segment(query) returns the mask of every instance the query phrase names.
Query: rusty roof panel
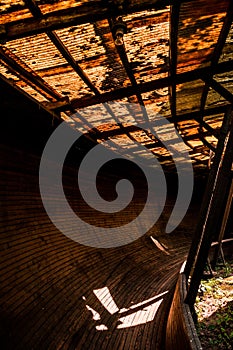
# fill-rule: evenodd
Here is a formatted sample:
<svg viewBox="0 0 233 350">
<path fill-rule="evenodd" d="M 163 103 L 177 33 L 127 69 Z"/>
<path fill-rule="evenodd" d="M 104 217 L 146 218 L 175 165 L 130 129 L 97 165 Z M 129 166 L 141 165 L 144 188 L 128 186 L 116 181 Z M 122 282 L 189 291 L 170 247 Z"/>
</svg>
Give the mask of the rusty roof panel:
<svg viewBox="0 0 233 350">
<path fill-rule="evenodd" d="M 0 3 L 0 24 L 2 24 L 19 20 L 32 17 L 32 15 L 29 10 L 26 6 L 24 1 L 22 0 L 1 0 Z"/>
<path fill-rule="evenodd" d="M 180 19 L 187 18 L 191 19 L 193 18 L 195 24 L 195 22 L 196 18 L 200 18 L 203 16 L 214 15 L 217 13 L 225 13 L 229 4 L 231 0 L 212 0 L 211 3 L 209 1 L 203 0 L 197 0 L 193 1 L 186 1 L 182 2 L 181 7 Z"/>
<path fill-rule="evenodd" d="M 164 11 L 150 11 L 144 12 L 135 16 L 130 15 L 125 17 L 125 21 L 128 25 L 128 31 L 124 40 L 127 54 L 136 78 L 137 82 L 144 82 L 149 81 L 157 77 L 162 77 L 167 76 L 168 67 L 169 45 L 169 24 L 168 19 L 169 11 L 167 7 Z"/>
<path fill-rule="evenodd" d="M 62 56 L 61 54 L 50 40 L 46 34 L 42 32 L 42 34 L 32 36 L 7 42 L 5 45 L 9 48 L 22 60 L 32 69 L 36 71 L 43 69 L 47 69 L 51 67 L 57 67 L 61 65 L 66 64 L 66 60 Z"/>
<path fill-rule="evenodd" d="M 104 65 L 100 65 L 102 66 L 90 67 L 84 70 L 87 73 L 91 80 L 97 88 L 101 91 L 109 91 L 120 85 L 121 87 L 121 81 L 122 81 L 121 77 L 116 74 L 118 73 L 111 70 L 106 66 Z"/>
<path fill-rule="evenodd" d="M 210 87 L 208 94 L 206 103 L 205 107 L 206 109 L 209 108 L 218 106 L 222 106 L 226 104 L 226 100 L 217 92 L 211 88 Z"/>
<path fill-rule="evenodd" d="M 127 135 L 139 142 L 155 154 L 163 157 L 164 165 L 174 168 L 166 151 L 157 144 L 152 137 L 143 131 L 128 129 L 136 123 L 143 121 L 145 117 L 138 102 L 142 99 L 144 104 L 152 110 L 149 117 L 151 123 L 155 120 L 157 112 L 175 123 L 192 151 L 193 164 L 206 164 L 209 154 L 201 139 L 198 120 L 202 93 L 204 84 L 200 79 L 207 79 L 211 72 L 209 68 L 215 49 L 230 0 L 212 0 L 210 4 L 207 0 L 197 0 L 181 1 L 180 15 L 178 24 L 177 61 L 176 66 L 176 35 L 170 38 L 171 30 L 170 23 L 171 17 L 169 1 L 148 1 L 136 0 L 124 3 L 126 11 L 122 19 L 127 23 L 128 30 L 124 37 L 125 47 L 129 62 L 122 55 L 122 50 L 117 50 L 114 42 L 109 24 L 114 16 L 112 1 L 108 12 L 108 2 L 93 0 L 36 0 L 31 9 L 34 14 L 34 19 L 22 0 L 10 1 L 4 0 L 0 2 L 1 22 L 7 24 L 0 27 L 1 42 L 7 41 L 1 48 L 1 55 L 5 63 L 0 65 L 0 74 L 7 78 L 10 84 L 17 86 L 48 108 L 53 112 L 59 109 L 67 112 L 62 114 L 64 119 L 75 127 L 74 119 L 85 133 L 89 128 L 96 128 L 96 138 L 100 140 L 112 135 L 115 141 L 124 144 L 132 144 Z M 226 73 L 213 76 L 229 92 L 224 94 L 230 98 L 233 91 L 233 77 L 228 64 L 220 67 L 218 71 Z M 208 124 L 203 130 L 203 136 L 209 143 L 216 139 L 210 132 L 209 125 L 217 131 L 222 122 L 222 113 L 203 118 Z M 215 106 L 224 106 L 229 103 L 210 87 L 205 106 L 205 110 Z M 226 62 L 233 59 L 233 26 L 226 41 L 220 60 Z M 137 104 L 124 110 L 110 103 L 106 108 L 99 102 L 113 100 L 120 97 L 124 101 L 130 101 Z M 94 106 L 85 108 L 71 118 L 72 111 L 68 98 L 72 101 L 74 107 L 96 103 Z M 10 61 L 5 57 L 11 50 Z M 170 107 L 176 104 L 176 110 Z M 221 52 L 216 55 L 217 61 Z"/>
<path fill-rule="evenodd" d="M 214 75 L 215 80 L 217 81 L 226 89 L 232 94 L 233 94 L 233 72 L 231 71 L 226 73 L 220 74 L 218 74 Z"/>
<path fill-rule="evenodd" d="M 75 0 L 57 0 L 53 1 L 45 0 L 36 0 L 37 5 L 38 4 L 41 11 L 44 14 L 54 11 L 63 10 L 67 8 L 77 7 L 85 3 L 88 3 L 89 0 L 79 0 L 81 1 Z"/>
<path fill-rule="evenodd" d="M 152 109 L 155 113 L 158 113 L 165 117 L 170 116 L 170 108 L 168 92 L 168 88 L 162 88 L 164 89 L 159 89 L 145 93 L 142 94 L 143 100 L 145 104 L 146 107 L 147 105 L 151 111 Z M 164 112 L 169 109 L 169 115 L 168 115 Z"/>
<path fill-rule="evenodd" d="M 182 72 L 190 70 L 209 63 L 213 53 L 213 51 L 218 39 L 229 1 L 224 0 L 220 3 L 214 0 L 215 4 L 212 1 L 211 6 L 206 6 L 206 2 L 202 0 L 195 1 L 195 11 L 194 11 L 192 2 L 183 3 L 181 6 L 178 36 L 178 59 L 177 72 Z"/>
<path fill-rule="evenodd" d="M 233 59 L 233 24 L 232 24 L 226 40 L 226 42 L 223 49 L 222 54 L 220 58 L 220 62 L 226 61 L 230 61 L 228 60 Z"/>
<path fill-rule="evenodd" d="M 0 73 L 4 76 L 11 82 L 18 81 L 19 79 L 17 75 L 14 71 L 10 70 L 8 66 L 1 60 L 0 61 Z"/>
<path fill-rule="evenodd" d="M 39 102 L 41 102 L 48 101 L 48 100 L 45 96 L 41 94 L 30 86 L 31 85 L 27 84 L 23 81 L 20 81 L 16 83 L 16 87 L 17 86 L 27 93 L 27 94 L 35 99 Z"/>
<path fill-rule="evenodd" d="M 180 132 L 182 136 L 188 137 L 197 135 L 198 133 L 199 123 L 196 121 L 191 119 L 187 121 L 178 122 L 178 127 Z"/>
<path fill-rule="evenodd" d="M 3 24 L 16 21 L 18 20 L 22 20 L 28 18 L 32 18 L 32 16 L 31 12 L 27 9 L 25 7 L 25 9 L 18 11 L 16 11 L 12 13 L 1 13 L 0 11 L 0 24 Z"/>
<path fill-rule="evenodd" d="M 80 61 L 93 59 L 97 58 L 102 55 L 106 52 L 102 44 L 100 36 L 95 33 L 95 29 L 93 24 L 87 23 L 82 25 L 74 26 L 56 31 L 56 32 L 76 61 Z"/>
<path fill-rule="evenodd" d="M 202 90 L 203 92 L 204 82 L 201 80 L 196 80 L 194 81 L 177 85 L 177 115 L 189 112 L 196 111 L 200 109 L 200 105 Z"/>
<path fill-rule="evenodd" d="M 25 2 L 22 0 L 1 0 L 0 5 L 0 12 L 4 13 L 5 12 L 11 12 L 17 9 L 25 7 Z"/>
<path fill-rule="evenodd" d="M 80 98 L 92 94 L 91 90 L 87 87 L 79 77 L 75 71 L 71 70 L 71 71 L 64 73 L 55 74 L 53 75 L 44 77 L 43 79 L 50 85 L 60 93 L 64 96 L 68 96 L 70 99 L 75 98 Z"/>
</svg>

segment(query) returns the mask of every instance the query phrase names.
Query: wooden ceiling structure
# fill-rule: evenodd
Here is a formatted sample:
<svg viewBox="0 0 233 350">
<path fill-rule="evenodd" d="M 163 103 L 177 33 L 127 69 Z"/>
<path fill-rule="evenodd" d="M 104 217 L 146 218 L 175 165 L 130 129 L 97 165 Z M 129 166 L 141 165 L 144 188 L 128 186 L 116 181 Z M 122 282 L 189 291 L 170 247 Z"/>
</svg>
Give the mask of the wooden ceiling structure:
<svg viewBox="0 0 233 350">
<path fill-rule="evenodd" d="M 72 125 L 74 118 L 88 130 L 93 129 L 92 137 L 98 141 L 113 137 L 132 138 L 160 157 L 165 166 L 173 167 L 169 154 L 150 133 L 133 127 L 105 102 L 118 101 L 135 103 L 136 109 L 132 112 L 135 120 L 147 118 L 140 108 L 142 106 L 148 107 L 174 124 L 189 148 L 194 168 L 207 169 L 209 159 L 210 149 L 214 150 L 224 115 L 228 107 L 233 101 L 233 2 L 229 0 L 214 0 L 210 2 L 205 0 L 90 0 L 2 0 L 0 6 L 0 78 L 19 90 L 56 117 L 67 121 Z M 127 28 L 123 45 L 116 45 L 114 34 L 114 25 L 121 17 Z M 88 107 L 88 113 L 81 112 Z"/>
</svg>

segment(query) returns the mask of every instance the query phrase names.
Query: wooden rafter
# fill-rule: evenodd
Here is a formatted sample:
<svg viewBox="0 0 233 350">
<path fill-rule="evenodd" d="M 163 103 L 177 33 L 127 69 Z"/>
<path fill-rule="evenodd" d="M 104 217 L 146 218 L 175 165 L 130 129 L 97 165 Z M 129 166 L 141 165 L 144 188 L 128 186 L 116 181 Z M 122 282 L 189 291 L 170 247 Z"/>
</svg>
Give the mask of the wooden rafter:
<svg viewBox="0 0 233 350">
<path fill-rule="evenodd" d="M 101 1 L 90 1 L 79 6 L 57 11 L 50 12 L 46 14 L 41 18 L 26 18 L 21 22 L 10 22 L 0 26 L 1 39 L 7 41 L 38 34 L 48 31 L 51 31 L 80 24 L 89 23 L 109 18 L 109 16 L 113 15 L 117 16 L 122 14 L 122 10 L 120 10 L 115 6 L 113 1 L 108 1 L 108 5 Z M 157 8 L 160 9 L 177 2 L 174 0 L 154 0 L 148 1 L 134 2 L 126 2 L 123 11 L 128 14 L 140 11 Z M 192 0 L 182 0 L 182 2 L 188 2 Z"/>
<path fill-rule="evenodd" d="M 90 80 L 89 78 L 79 65 L 74 59 L 66 47 L 55 32 L 47 31 L 45 32 L 61 54 L 66 60 L 69 64 L 80 77 L 84 82 L 96 95 L 101 94 L 98 90 Z M 26 2 L 31 12 L 35 18 L 41 18 L 44 16 L 43 15 L 40 9 L 34 0 L 26 0 Z"/>
<path fill-rule="evenodd" d="M 137 88 L 138 84 L 135 77 L 128 58 L 125 48 L 125 45 L 117 46 L 116 44 L 115 46 L 120 58 L 128 77 L 132 85 L 135 89 L 136 93 L 135 94 L 139 103 L 141 112 L 146 122 L 149 126 L 149 120 L 147 112 L 145 108 L 142 108 L 145 106 L 144 103 L 141 93 L 139 92 Z M 111 30 L 112 31 L 112 27 L 115 20 L 116 22 L 116 18 L 115 17 L 108 20 L 109 25 Z M 133 137 L 128 134 L 128 135 L 131 139 Z M 115 33 L 112 32 L 113 37 Z"/>
<path fill-rule="evenodd" d="M 169 54 L 170 68 L 169 72 L 171 79 L 171 83 L 169 91 L 170 91 L 170 96 L 171 114 L 175 122 L 176 110 L 176 85 L 177 63 L 177 45 L 178 37 L 179 19 L 180 5 L 180 1 L 176 1 L 178 2 L 176 3 L 171 6 L 170 17 L 170 49 Z"/>
<path fill-rule="evenodd" d="M 39 106 L 39 109 L 43 109 L 52 116 L 53 119 L 54 117 L 60 120 L 61 119 L 58 111 L 51 111 L 51 109 L 49 108 L 47 108 L 47 106 L 40 102 L 39 102 L 29 94 L 18 87 L 12 82 L 3 75 L 0 72 L 0 80 L 5 81 L 3 82 L 7 84 L 10 86 L 19 93 L 24 96 L 28 99 L 32 101 L 37 105 Z"/>
<path fill-rule="evenodd" d="M 132 69 L 129 62 L 127 54 L 125 49 L 125 45 L 117 46 L 116 44 L 115 46 L 118 53 L 122 63 L 127 74 L 133 87 L 137 88 L 137 82 Z M 140 93 L 136 93 L 137 98 L 139 103 L 142 105 L 144 105 L 144 103 L 142 97 Z M 114 18 L 108 20 L 111 31 L 114 23 L 116 20 L 115 16 Z M 114 36 L 114 34 L 112 31 L 112 35 Z"/>
<path fill-rule="evenodd" d="M 209 86 L 211 87 L 223 97 L 228 101 L 231 103 L 233 103 L 233 94 L 224 87 L 218 82 L 215 79 L 211 78 L 207 78 L 206 81 L 208 85 Z"/>
<path fill-rule="evenodd" d="M 13 72 L 18 74 L 19 77 L 36 90 L 42 95 L 43 95 L 50 100 L 54 101 L 55 100 L 64 100 L 65 98 L 54 89 L 47 83 L 34 71 L 28 66 L 18 57 L 10 50 L 4 46 L 0 46 L 0 58 Z"/>
<path fill-rule="evenodd" d="M 62 55 L 74 70 L 80 77 L 83 81 L 91 90 L 97 97 L 100 96 L 100 92 L 91 81 L 87 75 L 81 68 L 77 62 L 74 59 L 59 37 L 55 32 L 51 31 L 46 31 L 46 33 L 50 39 L 57 48 Z M 39 8 L 34 0 L 26 0 L 30 10 L 35 17 L 36 18 L 41 18 L 44 16 L 43 15 Z M 118 121 L 114 113 L 109 105 L 105 104 L 104 105 L 104 106 L 107 112 L 113 117 L 117 124 Z M 75 112 L 75 111 L 72 105 L 69 105 L 71 111 Z"/>
<path fill-rule="evenodd" d="M 162 88 L 172 85 L 172 81 L 171 77 L 164 77 L 147 82 L 141 83 L 136 86 L 138 87 L 131 86 L 122 88 L 112 91 L 100 94 L 100 96 L 85 97 L 85 98 L 71 100 L 71 103 L 74 108 L 81 108 L 97 104 L 115 100 L 135 95 L 139 92 L 143 93 Z M 177 79 L 177 84 L 180 84 L 203 78 L 204 77 L 208 77 L 211 71 L 211 67 L 202 67 L 190 71 L 177 74 L 176 81 Z M 219 63 L 216 69 L 216 73 L 221 73 L 226 72 L 232 70 L 232 65 L 233 61 Z"/>
</svg>

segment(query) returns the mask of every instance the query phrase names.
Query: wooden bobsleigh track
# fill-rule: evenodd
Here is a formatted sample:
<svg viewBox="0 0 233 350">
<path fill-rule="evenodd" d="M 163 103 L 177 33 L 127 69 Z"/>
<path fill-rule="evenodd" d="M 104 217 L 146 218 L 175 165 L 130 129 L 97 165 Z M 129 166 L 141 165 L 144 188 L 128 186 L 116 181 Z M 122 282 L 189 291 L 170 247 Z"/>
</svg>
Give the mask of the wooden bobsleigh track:
<svg viewBox="0 0 233 350">
<path fill-rule="evenodd" d="M 118 248 L 104 249 L 93 248 L 76 243 L 61 233 L 51 222 L 44 209 L 39 190 L 38 174 L 41 155 L 45 142 L 52 128 L 52 121 L 42 110 L 36 122 L 31 116 L 38 112 L 37 107 L 27 100 L 27 108 L 19 121 L 18 116 L 17 97 L 15 95 L 15 103 L 8 107 L 5 120 L 7 133 L 3 135 L 1 149 L 2 170 L 1 174 L 2 220 L 1 226 L 0 283 L 0 326 L 1 348 L 5 350 L 84 350 L 110 350 L 131 349 L 136 350 L 165 349 L 167 320 L 181 266 L 187 255 L 191 240 L 197 211 L 193 205 L 178 228 L 172 234 L 165 234 L 165 227 L 175 199 L 168 199 L 164 212 L 158 222 L 148 233 L 130 244 Z M 73 206 L 77 205 L 76 194 L 73 190 L 74 176 L 72 169 L 67 172 L 64 182 L 68 197 L 73 195 Z M 132 210 L 124 213 L 126 218 L 135 215 Z M 112 225 L 122 224 L 120 219 L 117 223 L 112 218 Z M 89 217 L 85 207 L 82 215 Z M 98 221 L 98 217 L 93 216 L 91 220 Z"/>
<path fill-rule="evenodd" d="M 96 249 L 77 244 L 60 233 L 50 221 L 41 202 L 38 186 L 38 174 L 39 158 L 26 153 L 5 147 L 2 155 L 8 163 L 2 177 L 4 184 L 2 190 L 5 195 L 5 204 L 3 210 L 5 214 L 1 230 L 1 333 L 4 349 L 65 349 L 163 349 L 166 335 L 165 331 L 169 310 L 180 268 L 188 251 L 191 235 L 187 223 L 170 235 L 164 235 L 156 225 L 149 233 L 156 241 L 147 235 L 128 245 L 122 247 L 109 249 Z"/>
</svg>

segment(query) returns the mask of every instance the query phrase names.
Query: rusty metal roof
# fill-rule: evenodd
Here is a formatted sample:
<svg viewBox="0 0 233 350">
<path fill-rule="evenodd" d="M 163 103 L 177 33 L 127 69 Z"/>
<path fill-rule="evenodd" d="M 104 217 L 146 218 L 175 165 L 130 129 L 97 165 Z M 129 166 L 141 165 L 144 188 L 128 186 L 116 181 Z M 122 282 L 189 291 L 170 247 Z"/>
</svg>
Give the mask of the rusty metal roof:
<svg viewBox="0 0 233 350">
<path fill-rule="evenodd" d="M 98 113 L 79 114 L 82 108 L 94 106 L 100 110 L 103 103 L 111 101 L 127 101 L 138 104 L 138 110 L 132 113 L 145 117 L 140 110 L 140 105 L 148 106 L 155 112 L 165 117 L 173 123 L 190 149 L 194 167 L 206 168 L 209 160 L 209 152 L 217 140 L 218 134 L 227 106 L 232 103 L 233 80 L 233 2 L 229 0 L 154 0 L 150 1 L 134 0 L 96 0 L 91 1 L 63 0 L 2 0 L 0 4 L 0 78 L 5 80 L 23 93 L 28 95 L 54 115 L 71 123 L 71 117 L 77 112 L 76 117 L 87 129 L 93 127 L 98 129 L 98 140 L 114 137 L 132 137 L 162 159 L 169 166 L 170 158 L 165 149 L 148 132 L 130 127 L 130 122 L 122 121 L 114 110 L 115 119 L 109 118 L 109 111 L 101 114 L 101 124 Z M 114 34 L 114 26 L 121 18 L 127 27 L 123 45 L 116 45 Z"/>
</svg>

